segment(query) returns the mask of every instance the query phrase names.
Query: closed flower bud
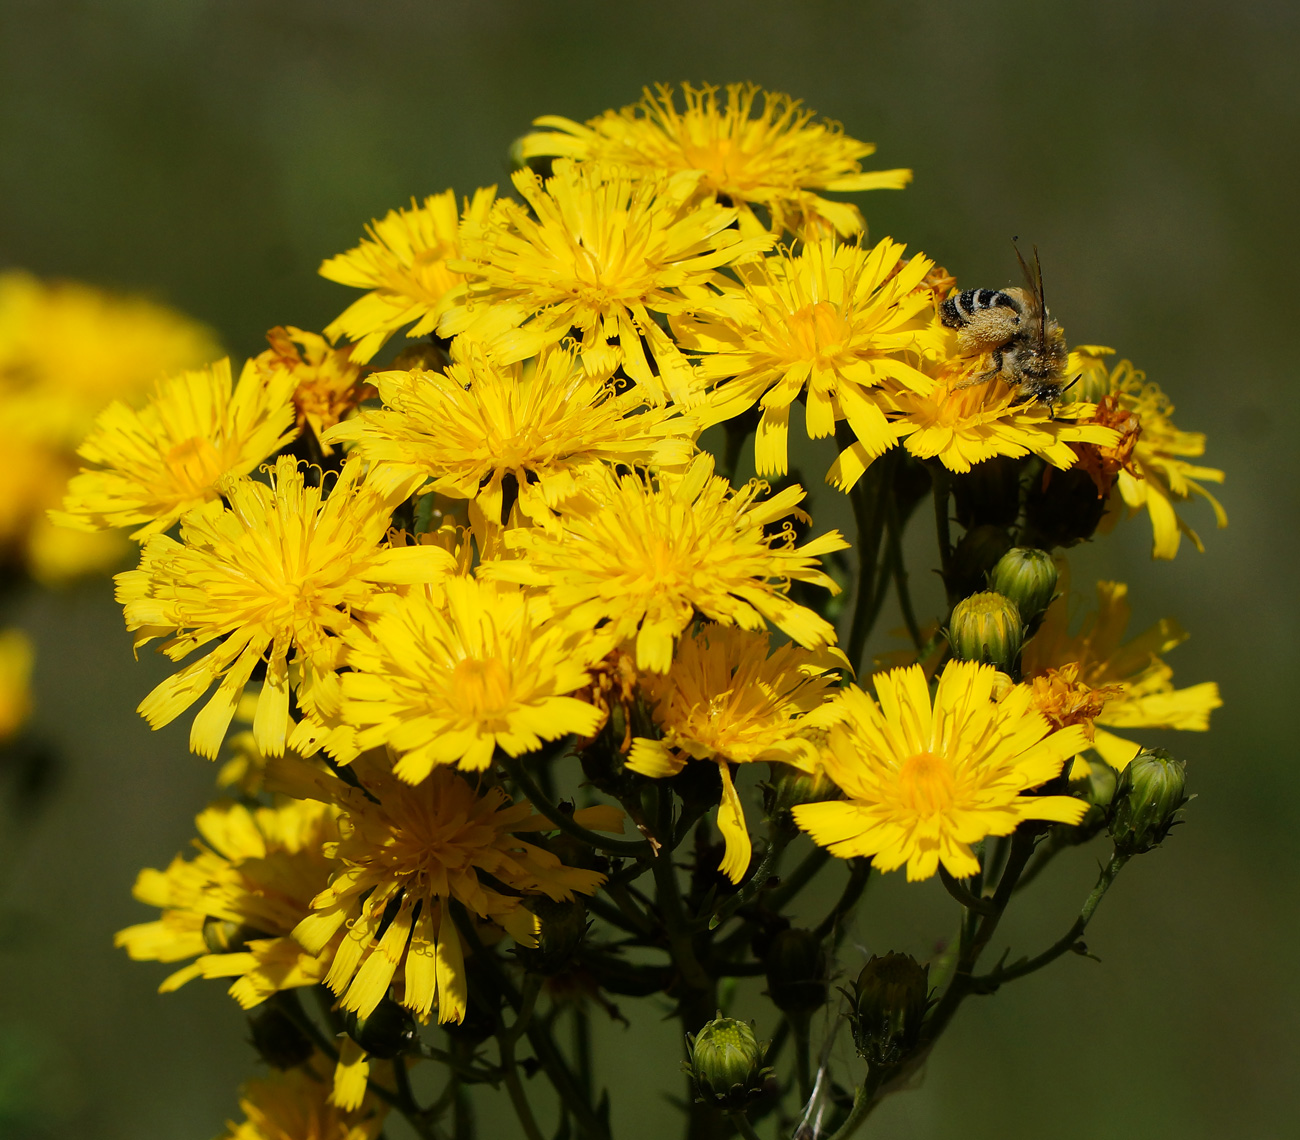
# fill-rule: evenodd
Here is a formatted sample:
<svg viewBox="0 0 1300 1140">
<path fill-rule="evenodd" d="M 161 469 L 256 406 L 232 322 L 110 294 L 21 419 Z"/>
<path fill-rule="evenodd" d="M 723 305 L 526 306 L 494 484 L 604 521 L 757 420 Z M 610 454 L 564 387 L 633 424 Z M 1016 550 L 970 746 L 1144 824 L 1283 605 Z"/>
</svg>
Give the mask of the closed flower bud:
<svg viewBox="0 0 1300 1140">
<path fill-rule="evenodd" d="M 720 1016 L 705 1025 L 693 1039 L 688 1036 L 690 1059 L 687 1067 L 692 1077 L 700 1100 L 723 1110 L 736 1110 L 742 1108 L 761 1094 L 769 1070 L 763 1066 L 767 1048 L 759 1043 L 751 1024 Z"/>
<path fill-rule="evenodd" d="M 764 957 L 769 996 L 778 1008 L 786 1012 L 814 1012 L 827 1001 L 827 957 L 822 940 L 814 931 L 801 928 L 786 928 L 774 937 Z"/>
<path fill-rule="evenodd" d="M 1016 602 L 1022 622 L 1028 622 L 1043 611 L 1052 599 L 1058 579 L 1058 567 L 1048 552 L 1028 547 L 1014 547 L 1002 556 L 993 568 L 989 576 L 990 589 Z"/>
<path fill-rule="evenodd" d="M 382 1059 L 391 1059 L 406 1051 L 417 1040 L 417 1032 L 411 1014 L 394 1000 L 385 997 L 368 1017 L 360 1017 L 353 1011 L 345 1011 L 344 1016 L 344 1027 L 348 1035 L 371 1056 Z"/>
<path fill-rule="evenodd" d="M 311 1040 L 274 998 L 249 1013 L 249 1021 L 252 1043 L 261 1058 L 274 1068 L 285 1070 L 302 1065 L 313 1055 L 315 1048 Z M 295 995 L 287 995 L 286 1000 L 296 1000 Z"/>
<path fill-rule="evenodd" d="M 764 806 L 767 816 L 772 817 L 790 812 L 795 806 L 835 799 L 839 794 L 839 790 L 833 782 L 821 772 L 812 774 L 788 764 L 773 762 L 770 766 L 770 779 L 764 787 Z"/>
<path fill-rule="evenodd" d="M 529 905 L 540 922 L 536 948 L 519 948 L 518 956 L 525 969 L 547 975 L 559 973 L 570 964 L 588 929 L 586 909 L 580 897 L 576 895 L 568 901 L 556 901 L 541 895 L 529 901 Z"/>
<path fill-rule="evenodd" d="M 928 967 L 923 967 L 909 955 L 891 952 L 883 956 L 873 956 L 860 973 L 852 993 L 853 1009 L 849 1015 L 857 1052 L 872 1068 L 896 1066 L 915 1050 L 919 1043 L 924 1017 L 928 1007 Z"/>
<path fill-rule="evenodd" d="M 1162 842 L 1175 822 L 1179 810 L 1188 800 L 1185 791 L 1185 765 L 1160 748 L 1140 752 L 1119 775 L 1114 796 L 1110 832 L 1118 853 L 1128 856 L 1147 852 Z"/>
<path fill-rule="evenodd" d="M 955 606 L 950 622 L 949 639 L 955 654 L 959 659 L 992 664 L 1004 672 L 1010 671 L 1019 654 L 1023 635 L 1023 626 L 1016 603 L 998 593 L 987 590 L 964 599 Z"/>
</svg>

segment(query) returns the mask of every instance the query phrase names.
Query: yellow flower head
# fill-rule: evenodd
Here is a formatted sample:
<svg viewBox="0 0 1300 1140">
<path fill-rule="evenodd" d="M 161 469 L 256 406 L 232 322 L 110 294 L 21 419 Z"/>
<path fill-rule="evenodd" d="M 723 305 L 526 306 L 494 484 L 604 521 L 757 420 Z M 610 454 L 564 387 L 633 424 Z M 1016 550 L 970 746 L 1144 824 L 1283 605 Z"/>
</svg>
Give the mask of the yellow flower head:
<svg viewBox="0 0 1300 1140">
<path fill-rule="evenodd" d="M 1021 669 L 1027 680 L 1050 676 L 1055 671 L 1072 667 L 1079 682 L 1109 693 L 1095 719 L 1097 725 L 1120 728 L 1174 729 L 1192 731 L 1208 731 L 1210 712 L 1222 705 L 1217 684 L 1210 681 L 1176 690 L 1172 681 L 1173 672 L 1162 657 L 1189 636 L 1176 622 L 1166 618 L 1125 644 L 1124 636 L 1131 617 L 1126 584 L 1110 581 L 1097 582 L 1098 608 L 1076 635 L 1070 635 L 1067 589 L 1048 608 L 1038 631 L 1022 650 Z M 1110 765 L 1123 769 L 1140 749 L 1139 745 L 1097 728 L 1092 745 Z"/>
<path fill-rule="evenodd" d="M 486 224 L 466 224 L 461 231 L 464 259 L 453 266 L 467 275 L 466 298 L 439 321 L 440 335 L 475 334 L 475 321 L 492 326 L 518 326 L 490 337 L 492 351 L 504 364 L 536 355 L 544 345 L 558 342 L 576 328 L 582 334 L 581 357 L 584 368 L 593 375 L 608 376 L 619 366 L 653 399 L 685 399 L 696 386 L 690 365 L 649 313 L 677 311 L 684 303 L 678 289 L 708 280 L 714 270 L 771 245 L 766 237 L 742 239 L 735 227 L 736 209 L 696 197 L 699 175 L 691 172 L 640 180 L 624 167 L 556 160 L 553 176 L 544 181 L 527 168 L 512 176 L 526 207 L 505 198 L 496 203 Z M 644 338 L 657 369 L 653 369 L 641 345 Z"/>
<path fill-rule="evenodd" d="M 598 709 L 570 695 L 590 681 L 585 666 L 601 652 L 590 637 L 545 620 L 543 607 L 512 586 L 456 576 L 448 579 L 436 597 L 429 591 L 414 591 L 397 601 L 367 627 L 354 629 L 348 636 L 347 664 L 354 670 L 342 676 L 342 718 L 359 729 L 357 746 L 363 750 L 387 743 L 400 757 L 394 773 L 411 784 L 425 779 L 436 766 L 454 764 L 466 769 L 487 769 L 498 746 L 513 756 L 539 748 L 542 742 L 572 733 L 588 736 L 595 732 L 601 719 Z"/>
<path fill-rule="evenodd" d="M 286 371 L 265 375 L 253 363 L 246 364 L 235 386 L 228 359 L 207 367 L 161 381 L 150 401 L 138 411 L 117 400 L 103 411 L 77 454 L 102 469 L 84 470 L 70 482 L 63 512 L 51 512 L 51 517 L 66 525 L 88 530 L 144 524 L 130 536 L 138 541 L 167 529 L 189 509 L 219 499 L 222 479 L 247 474 L 286 443 L 292 434 L 294 378 Z"/>
<path fill-rule="evenodd" d="M 353 249 L 323 262 L 319 274 L 341 284 L 370 290 L 333 321 L 324 331 L 331 340 L 341 336 L 356 342 L 351 359 L 360 364 L 367 363 L 394 333 L 408 324 L 407 337 L 420 337 L 432 332 L 454 289 L 464 280 L 448 263 L 460 256 L 459 229 L 455 195 L 451 190 L 427 197 L 421 206 L 413 200 L 410 210 L 393 210 L 367 228 L 369 236 Z M 464 206 L 464 219 L 482 222 L 489 212 L 495 195 L 495 187 L 478 190 Z"/>
<path fill-rule="evenodd" d="M 32 705 L 32 698 L 30 684 L 34 653 L 30 639 L 21 630 L 9 629 L 0 633 L 0 743 L 6 742 L 14 736 L 30 716 Z"/>
<path fill-rule="evenodd" d="M 847 236 L 865 228 L 858 208 L 811 194 L 812 189 L 845 192 L 903 188 L 912 178 L 910 169 L 863 172 L 860 160 L 874 152 L 875 146 L 846 136 L 839 125 L 829 121 L 813 122 L 815 114 L 787 95 L 767 92 L 752 84 L 729 84 L 724 105 L 720 105 L 717 87 L 682 85 L 686 109 L 678 111 L 671 86 L 660 85 L 655 93 L 645 88 L 642 103 L 605 113 L 582 125 L 561 116 L 540 117 L 534 125 L 553 129 L 529 134 L 519 141 L 519 157 L 559 156 L 619 163 L 643 175 L 701 171 L 704 191 L 732 200 L 742 210 L 742 227 L 749 233 L 761 228 L 751 205 L 766 208 L 774 234 L 786 230 L 808 240 L 834 232 Z"/>
<path fill-rule="evenodd" d="M 986 357 L 974 361 L 956 355 L 954 350 L 936 371 L 937 385 L 928 393 L 900 389 L 893 398 L 895 429 L 906 438 L 906 449 L 920 459 L 938 458 L 950 471 L 962 473 L 995 456 L 1023 457 L 1032 453 L 1060 470 L 1071 467 L 1078 458 L 1070 443 L 1083 442 L 1113 445 L 1119 437 L 1113 428 L 1087 422 L 1094 409 L 1092 404 L 1075 403 L 1051 408 L 1039 402 L 1025 402 L 1014 387 L 995 378 L 969 386 L 962 386 L 972 376 L 986 371 Z M 866 465 L 852 452 L 844 452 L 831 472 L 838 486 L 852 486 Z"/>
<path fill-rule="evenodd" d="M 19 271 L 0 274 L 0 400 L 8 432 L 69 451 L 82 441 L 96 414 L 113 398 L 132 403 L 162 376 L 214 359 L 218 352 L 210 330 L 178 313 L 141 298 L 115 296 L 85 285 L 71 282 L 46 283 Z"/>
<path fill-rule="evenodd" d="M 273 1069 L 265 1079 L 250 1081 L 241 1088 L 239 1106 L 246 1119 L 239 1123 L 228 1122 L 226 1130 L 217 1140 L 375 1140 L 382 1128 L 386 1109 L 363 1093 L 353 1107 L 339 1107 L 331 1100 L 332 1084 L 325 1072 L 328 1063 L 319 1054 L 305 1066 L 286 1070 Z"/>
<path fill-rule="evenodd" d="M 280 806 L 251 809 L 230 801 L 218 801 L 195 819 L 202 841 L 195 841 L 198 854 L 190 860 L 177 856 L 166 870 L 146 869 L 139 873 L 133 892 L 136 900 L 163 911 L 160 919 L 126 928 L 115 935 L 115 945 L 125 948 L 132 959 L 168 962 L 197 959 L 165 979 L 159 992 L 173 991 L 195 977 L 235 979 L 229 991 L 244 1009 L 255 1006 L 279 990 L 320 983 L 329 961 L 308 953 L 289 936 L 296 925 L 309 913 L 311 900 L 327 884 L 333 867 L 322 847 L 338 840 L 335 808 L 316 802 L 288 801 Z"/>
<path fill-rule="evenodd" d="M 1057 732 L 1033 706 L 1031 688 L 1021 685 L 995 700 L 1000 674 L 990 666 L 954 661 L 943 670 L 933 700 L 920 665 L 875 675 L 878 703 L 856 686 L 847 687 L 840 698 L 843 721 L 832 726 L 824 759 L 826 773 L 846 793 L 843 801 L 795 806 L 795 821 L 819 844 L 840 857 L 871 856 L 874 867 L 886 872 L 906 864 L 908 881 L 930 878 L 941 864 L 955 878 L 968 878 L 980 869 L 970 845 L 987 836 L 1009 835 L 1025 819 L 1077 823 L 1087 809 L 1084 802 L 1061 795 L 1023 795 L 1059 775 L 1065 762 L 1088 745 L 1082 729 L 1075 725 Z"/>
<path fill-rule="evenodd" d="M 289 727 L 290 651 L 295 651 L 295 686 L 336 667 L 342 643 L 338 640 L 383 586 L 433 580 L 454 568 L 452 556 L 438 546 L 389 547 L 381 545 L 394 503 L 405 495 L 383 496 L 362 482 L 359 463 L 347 464 L 327 499 L 319 487 L 308 486 L 294 459 L 279 458 L 269 486 L 244 478 L 222 484 L 229 508 L 217 501 L 189 513 L 182 522 L 180 541 L 157 534 L 144 547 L 139 568 L 117 576 L 118 596 L 137 647 L 174 632 L 162 649 L 173 661 L 215 641 L 215 648 L 157 686 L 138 708 L 154 729 L 170 722 L 222 678 L 219 689 L 192 723 L 190 746 L 198 755 L 215 758 L 240 697 L 257 663 L 266 661 L 266 677 L 252 727 L 258 747 L 269 756 L 282 753 Z"/>
<path fill-rule="evenodd" d="M 577 366 L 573 352 L 556 346 L 527 364 L 498 365 L 477 345 L 464 360 L 449 365 L 444 372 L 382 372 L 375 376 L 385 409 L 365 412 L 330 432 L 330 441 L 354 441 L 358 454 L 397 473 L 433 479 L 432 491 L 477 503 L 476 512 L 493 525 L 502 521 L 504 484 L 511 477 L 525 515 L 540 517 L 573 495 L 583 472 L 606 461 L 631 465 L 682 467 L 693 454 L 693 424 L 659 407 L 649 407 L 636 391 L 620 394 L 612 383 L 592 378 Z"/>
<path fill-rule="evenodd" d="M 363 401 L 375 396 L 375 388 L 361 380 L 363 367 L 352 360 L 350 347 L 334 348 L 327 339 L 317 334 L 291 327 L 275 327 L 266 334 L 270 347 L 252 361 L 263 373 L 269 387 L 273 375 L 286 371 L 293 379 L 292 397 L 298 434 L 309 430 L 317 440 Z M 327 444 L 322 444 L 323 455 L 332 455 L 332 448 Z"/>
<path fill-rule="evenodd" d="M 720 295 L 698 300 L 690 315 L 673 322 L 684 350 L 707 353 L 698 368 L 701 380 L 720 383 L 709 398 L 711 418 L 731 418 L 758 402 L 763 408 L 754 446 L 758 474 L 785 474 L 790 407 L 806 391 L 806 421 L 809 438 L 832 436 L 837 421 L 848 421 L 858 441 L 852 447 L 863 467 L 898 441 L 901 430 L 888 422 L 879 398 L 882 385 L 930 394 L 936 382 L 917 367 L 921 355 L 938 356 L 945 339 L 934 313 L 932 292 L 922 284 L 934 263 L 918 255 L 900 267 L 904 246 L 887 238 L 868 250 L 828 238 L 805 245 L 796 255 L 787 251 L 734 267 L 741 283 L 738 287 L 722 286 Z"/>
<path fill-rule="evenodd" d="M 1186 534 L 1199 551 L 1204 549 L 1200 538 L 1176 512 L 1176 505 L 1197 495 L 1209 501 L 1219 527 L 1227 526 L 1227 515 L 1220 503 L 1199 481 L 1223 483 L 1223 471 L 1190 463 L 1187 459 L 1204 455 L 1206 440 L 1204 433 L 1180 431 L 1172 422 L 1173 406 L 1161 389 L 1125 360 L 1120 362 L 1110 375 L 1110 391 L 1122 407 L 1138 418 L 1140 427 L 1128 465 L 1118 474 L 1117 491 L 1130 514 L 1146 509 L 1153 528 L 1153 558 L 1170 560 L 1176 556 L 1182 534 Z"/>
<path fill-rule="evenodd" d="M 439 1022 L 462 1021 L 466 1010 L 467 991 L 462 944 L 451 905 L 458 903 L 475 919 L 503 929 L 523 945 L 534 945 L 538 922 L 525 903 L 531 894 L 567 901 L 576 892 L 591 894 L 605 879 L 600 873 L 563 866 L 556 856 L 516 835 L 551 828 L 526 802 L 512 806 L 499 788 L 478 792 L 465 778 L 444 767 L 416 786 L 398 779 L 384 762 L 369 754 L 352 765 L 362 787 L 355 788 L 320 769 L 300 765 L 296 793 L 337 803 L 342 810 L 336 872 L 329 886 L 313 900 L 313 913 L 297 925 L 294 935 L 309 952 L 322 953 L 344 931 L 325 982 L 339 997 L 341 1007 L 367 1017 L 396 982 L 398 1000 L 424 1022 L 435 1012 Z M 479 877 L 481 871 L 511 892 L 503 893 Z"/>
<path fill-rule="evenodd" d="M 647 674 L 641 678 L 641 692 L 649 702 L 661 739 L 635 738 L 626 766 L 649 777 L 667 777 L 680 772 L 690 758 L 717 763 L 722 780 L 722 797 L 717 821 L 727 845 L 721 869 L 733 882 L 739 882 L 750 865 L 751 846 L 741 803 L 732 781 L 729 763 L 776 761 L 810 769 L 817 764 L 817 750 L 806 730 L 827 725 L 815 715 L 818 710 L 829 711 L 826 702 L 837 670 L 848 666 L 837 649 L 812 652 L 787 642 L 769 655 L 769 633 L 712 624 L 693 637 L 681 639 L 671 669 L 664 675 Z"/>
<path fill-rule="evenodd" d="M 604 621 L 601 633 L 619 642 L 635 639 L 638 670 L 667 672 L 672 662 L 674 640 L 699 615 L 723 624 L 761 630 L 768 620 L 801 645 L 815 650 L 834 643 L 835 631 L 822 617 L 790 600 L 787 590 L 792 579 L 839 589 L 819 568 L 819 556 L 848 546 L 836 530 L 797 547 L 791 515 L 810 522 L 797 507 L 805 493 L 795 485 L 766 498 L 767 485 L 756 481 L 735 492 L 725 478 L 713 476 L 713 457 L 703 453 L 680 475 L 606 474 L 588 481 L 585 495 L 549 527 L 507 532 L 505 544 L 522 557 L 485 564 L 480 573 L 543 588 L 557 615 L 573 630 L 591 630 Z M 770 534 L 766 528 L 785 518 L 781 530 Z"/>
</svg>

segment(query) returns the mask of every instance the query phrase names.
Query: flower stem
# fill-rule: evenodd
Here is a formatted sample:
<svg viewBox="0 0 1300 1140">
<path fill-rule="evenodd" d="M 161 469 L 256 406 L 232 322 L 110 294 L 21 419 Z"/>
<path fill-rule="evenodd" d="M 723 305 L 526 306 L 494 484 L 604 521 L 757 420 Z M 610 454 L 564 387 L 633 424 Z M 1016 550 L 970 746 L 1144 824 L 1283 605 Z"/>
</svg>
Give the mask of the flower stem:
<svg viewBox="0 0 1300 1140">
<path fill-rule="evenodd" d="M 945 467 L 937 462 L 931 468 L 932 484 L 936 529 L 942 574 L 948 603 L 950 607 L 954 602 L 952 591 L 953 581 L 953 557 L 949 513 L 949 504 L 951 484 L 951 476 Z"/>
<path fill-rule="evenodd" d="M 739 1135 L 745 1140 L 759 1140 L 758 1134 L 743 1111 L 729 1113 Z"/>
</svg>

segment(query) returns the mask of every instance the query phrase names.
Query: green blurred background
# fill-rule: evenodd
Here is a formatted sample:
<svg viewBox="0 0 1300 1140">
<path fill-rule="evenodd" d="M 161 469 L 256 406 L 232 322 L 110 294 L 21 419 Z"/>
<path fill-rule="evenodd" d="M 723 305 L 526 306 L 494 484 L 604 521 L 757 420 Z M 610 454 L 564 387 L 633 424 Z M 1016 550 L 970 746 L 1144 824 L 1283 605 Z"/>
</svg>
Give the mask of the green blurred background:
<svg viewBox="0 0 1300 1140">
<path fill-rule="evenodd" d="M 1138 627 L 1174 615 L 1196 635 L 1171 657 L 1179 683 L 1218 679 L 1225 699 L 1211 735 L 1163 740 L 1189 761 L 1196 800 L 1187 826 L 1120 880 L 1088 938 L 1102 965 L 1074 958 L 965 1009 L 915 1091 L 887 1102 L 867 1132 L 896 1138 L 1277 1137 L 1296 1134 L 1300 1012 L 1295 737 L 1297 497 L 1296 287 L 1300 5 L 1196 0 L 854 3 L 709 0 L 626 3 L 397 0 L 0 0 L 0 264 L 150 293 L 212 324 L 235 355 L 254 352 L 273 323 L 321 328 L 351 297 L 314 274 L 320 259 L 354 245 L 367 219 L 431 192 L 504 180 L 506 146 L 540 113 L 585 117 L 635 100 L 643 82 L 752 80 L 793 94 L 879 147 L 878 166 L 916 169 L 908 191 L 859 196 L 874 236 L 892 235 L 934 256 L 970 286 L 1010 283 L 1012 234 L 1041 247 L 1052 306 L 1074 340 L 1115 345 L 1172 394 L 1180 426 L 1210 432 L 1209 462 L 1226 469 L 1230 530 L 1214 533 L 1208 510 L 1189 509 L 1209 548 L 1153 566 L 1144 519 L 1079 555 L 1076 586 L 1094 572 L 1131 581 Z M 61 782 L 39 816 L 0 824 L 0 1105 L 45 1104 L 43 1137 L 207 1139 L 235 1109 L 234 1087 L 252 1070 L 241 1017 L 217 984 L 156 996 L 164 967 L 130 963 L 110 946 L 112 931 L 148 916 L 128 895 L 137 868 L 162 865 L 191 838 L 191 818 L 210 794 L 213 767 L 185 754 L 183 728 L 152 734 L 131 710 L 163 670 L 152 655 L 135 666 L 107 583 L 30 599 L 11 617 L 39 639 L 37 724 L 67 755 Z M 675 1031 L 655 1013 L 603 1037 L 600 1076 L 612 1084 L 623 1136 L 658 1134 L 671 1113 L 657 1089 L 677 1091 Z M 942 892 L 894 879 L 883 883 L 847 954 L 930 949 L 948 930 Z M 1091 881 L 1092 851 L 1037 888 L 1041 913 L 1011 924 L 1006 935 L 1024 948 L 1056 936 Z"/>
</svg>

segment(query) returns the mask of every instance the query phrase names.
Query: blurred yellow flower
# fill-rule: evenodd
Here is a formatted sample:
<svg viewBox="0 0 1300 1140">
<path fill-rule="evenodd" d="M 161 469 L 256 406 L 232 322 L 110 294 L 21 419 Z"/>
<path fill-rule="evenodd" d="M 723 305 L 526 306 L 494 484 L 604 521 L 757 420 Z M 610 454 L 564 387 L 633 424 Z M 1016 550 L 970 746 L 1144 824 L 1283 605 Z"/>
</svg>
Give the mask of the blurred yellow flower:
<svg viewBox="0 0 1300 1140">
<path fill-rule="evenodd" d="M 736 210 L 709 200 L 697 201 L 698 174 L 690 172 L 638 180 L 624 167 L 556 160 L 552 177 L 543 180 L 527 168 L 516 172 L 512 181 L 527 205 L 499 199 L 486 222 L 465 223 L 460 234 L 464 258 L 452 266 L 467 275 L 463 300 L 443 315 L 437 330 L 444 336 L 475 332 L 475 322 L 491 325 L 490 349 L 502 364 L 527 359 L 576 330 L 581 333 L 581 361 L 586 372 L 604 379 L 621 366 L 646 396 L 658 401 L 687 399 L 698 386 L 687 359 L 650 314 L 675 312 L 685 305 L 678 289 L 707 280 L 715 270 L 771 245 L 765 236 L 743 239 L 735 228 Z"/>
<path fill-rule="evenodd" d="M 324 329 L 331 341 L 341 336 L 355 342 L 351 358 L 359 364 L 367 363 L 397 330 L 412 324 L 405 334 L 412 339 L 432 332 L 454 289 L 464 278 L 447 264 L 461 255 L 455 193 L 450 189 L 403 210 L 393 210 L 367 228 L 368 237 L 353 249 L 322 262 L 320 275 L 342 284 L 369 290 Z M 490 211 L 496 187 L 478 190 L 464 206 L 464 219 L 482 222 Z"/>
<path fill-rule="evenodd" d="M 840 857 L 871 856 L 873 865 L 884 872 L 906 865 L 908 881 L 930 878 L 941 865 L 955 878 L 968 878 L 980 870 L 970 845 L 987 836 L 1009 835 L 1024 819 L 1077 823 L 1087 808 L 1082 801 L 1061 795 L 1024 795 L 1058 775 L 1065 763 L 1088 745 L 1078 725 L 1056 731 L 1033 705 L 1031 688 L 1021 684 L 998 698 L 1004 677 L 991 666 L 953 660 L 942 673 L 933 700 L 923 671 L 919 664 L 874 676 L 878 702 L 852 684 L 838 698 L 842 720 L 832 725 L 823 759 L 826 773 L 844 792 L 845 800 L 795 806 L 794 820 L 819 844 Z"/>
<path fill-rule="evenodd" d="M 665 673 L 671 666 L 674 642 L 698 614 L 719 623 L 761 630 L 768 620 L 805 648 L 820 649 L 835 642 L 835 630 L 826 620 L 788 597 L 790 581 L 804 581 L 838 592 L 839 587 L 819 569 L 819 556 L 848 547 L 836 530 L 797 547 L 791 516 L 808 521 L 797 505 L 804 497 L 803 488 L 793 485 L 767 498 L 768 484 L 755 481 L 734 492 L 726 479 L 714 475 L 713 456 L 701 453 L 682 474 L 603 474 L 587 481 L 583 491 L 552 525 L 506 532 L 505 546 L 520 557 L 485 563 L 479 574 L 543 589 L 557 616 L 573 630 L 589 631 L 604 621 L 601 632 L 616 642 L 635 640 L 638 669 Z"/>
<path fill-rule="evenodd" d="M 808 241 L 834 232 L 845 236 L 863 230 L 864 223 L 858 207 L 817 196 L 812 190 L 845 192 L 901 188 L 911 181 L 911 170 L 862 171 L 860 160 L 874 152 L 875 146 L 846 136 L 838 124 L 825 120 L 814 124 L 815 113 L 787 95 L 764 91 L 755 84 L 729 84 L 724 105 L 720 104 L 718 87 L 682 85 L 685 108 L 678 111 L 671 86 L 660 85 L 654 93 L 644 88 L 641 103 L 599 115 L 583 125 L 561 116 L 542 116 L 533 125 L 551 129 L 532 133 L 519 140 L 518 154 L 522 161 L 548 155 L 619 163 L 647 178 L 662 173 L 701 172 L 703 191 L 727 199 L 740 209 L 742 231 L 749 235 L 765 228 L 751 207 L 765 208 L 773 234 L 786 230 Z"/>
<path fill-rule="evenodd" d="M 304 686 L 336 667 L 343 646 L 339 639 L 384 586 L 434 580 L 455 568 L 452 556 L 439 546 L 381 546 L 394 504 L 406 497 L 403 488 L 385 496 L 363 482 L 360 463 L 347 464 L 328 495 L 308 484 L 293 458 L 279 458 L 269 486 L 243 477 L 222 484 L 228 506 L 216 501 L 188 513 L 182 521 L 179 541 L 157 534 L 144 547 L 139 568 L 117 575 L 118 595 L 137 648 L 156 638 L 174 634 L 161 648 L 174 661 L 216 641 L 215 648 L 158 685 L 138 708 L 154 729 L 172 721 L 221 678 L 220 687 L 193 721 L 189 746 L 201 756 L 215 758 L 245 687 L 258 663 L 266 662 L 266 675 L 252 726 L 258 747 L 269 756 L 282 753 L 290 726 L 290 686 Z M 295 653 L 291 679 L 289 653 Z"/>
<path fill-rule="evenodd" d="M 717 763 L 723 784 L 717 822 L 726 844 L 721 870 L 734 882 L 739 882 L 749 866 L 752 849 L 741 802 L 732 781 L 730 764 L 772 760 L 810 769 L 817 765 L 818 751 L 807 731 L 830 723 L 817 711 L 830 712 L 827 701 L 838 670 L 849 668 L 846 659 L 835 648 L 814 652 L 786 642 L 769 655 L 769 633 L 711 624 L 692 637 L 681 639 L 671 668 L 666 674 L 643 674 L 639 684 L 661 738 L 635 737 L 626 765 L 634 771 L 655 778 L 674 776 L 692 759 Z"/>
<path fill-rule="evenodd" d="M 225 1131 L 217 1140 L 376 1140 L 382 1129 L 386 1110 L 379 1101 L 365 1094 L 364 1084 L 354 1103 L 340 1108 L 332 1100 L 332 1083 L 324 1073 L 328 1063 L 318 1054 L 307 1065 L 287 1070 L 272 1069 L 266 1078 L 249 1082 L 241 1088 L 239 1105 L 246 1118 L 241 1122 L 228 1122 Z"/>
<path fill-rule="evenodd" d="M 34 652 L 30 639 L 19 629 L 8 629 L 0 632 L 0 744 L 10 740 L 26 722 L 32 710 L 31 676 L 34 659 Z"/>
</svg>

